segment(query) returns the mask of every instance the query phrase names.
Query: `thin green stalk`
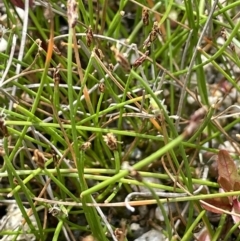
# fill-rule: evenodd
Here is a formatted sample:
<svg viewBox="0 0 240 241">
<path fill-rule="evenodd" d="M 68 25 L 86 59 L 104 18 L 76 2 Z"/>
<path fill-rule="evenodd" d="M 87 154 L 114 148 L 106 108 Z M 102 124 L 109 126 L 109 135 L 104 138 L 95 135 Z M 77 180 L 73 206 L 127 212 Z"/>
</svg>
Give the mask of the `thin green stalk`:
<svg viewBox="0 0 240 241">
<path fill-rule="evenodd" d="M 89 19 L 90 25 L 93 29 L 94 25 L 94 21 L 93 23 L 94 17 L 93 11 L 94 13 L 93 8 L 93 2 L 94 1 L 90 0 L 88 2 L 88 9 Z"/>
<path fill-rule="evenodd" d="M 103 181 L 111 178 L 111 174 L 112 175 L 115 174 L 115 169 L 111 169 L 85 168 L 84 171 L 84 178 L 92 180 L 90 179 L 101 181 Z M 21 176 L 24 175 L 29 175 L 23 181 L 24 185 L 25 184 L 31 180 L 39 175 L 43 175 L 43 170 L 39 168 L 35 170 L 16 170 L 17 175 Z M 142 177 L 153 177 L 159 179 L 165 180 L 169 180 L 169 176 L 166 174 L 155 173 L 147 172 L 141 172 L 142 171 L 139 172 Z M 204 185 L 214 188 L 219 188 L 219 184 L 214 182 L 209 181 L 200 179 L 191 179 L 193 180 L 193 184 Z M 182 190 L 180 189 L 175 189 L 175 187 L 166 185 L 151 183 L 151 187 L 159 189 L 161 189 L 173 192 L 175 191 L 178 192 L 182 192 Z M 59 173 L 60 172 L 62 176 L 76 178 L 78 174 L 76 169 L 71 169 L 71 174 L 69 169 L 59 169 Z M 135 180 L 131 179 L 124 179 L 124 178 L 120 180 L 120 181 L 127 184 L 137 185 L 141 185 L 141 183 Z M 55 169 L 48 169 L 48 172 L 54 174 L 52 175 L 56 175 L 58 171 Z M 8 173 L 6 171 L 0 173 L 0 177 L 7 177 Z M 20 190 L 20 186 L 16 186 L 13 190 L 13 193 L 17 188 L 16 192 Z M 180 175 L 180 177 L 173 176 L 174 179 L 179 179 L 179 181 L 183 181 Z M 48 164 L 52 162 L 52 160 L 49 160 L 45 165 L 47 168 Z M 110 176 L 103 176 L 104 173 L 105 174 L 110 175 Z M 94 173 L 98 173 L 102 175 L 97 175 Z M 122 172 L 122 170 L 119 171 Z"/>
<path fill-rule="evenodd" d="M 6 167 L 11 188 L 13 189 L 15 185 L 13 181 L 15 177 L 19 185 L 25 194 L 25 196 L 27 199 L 31 208 L 32 208 L 34 214 L 36 219 L 38 228 L 41 237 L 43 235 L 42 231 L 43 231 L 41 223 L 37 214 L 36 209 L 33 202 L 32 198 L 33 194 L 27 189 L 22 180 L 17 174 L 17 173 L 10 160 L 8 156 L 8 139 L 6 138 L 4 138 L 4 149 L 5 153 L 4 158 L 4 163 L 6 166 Z M 18 193 L 13 193 L 14 197 L 23 216 L 30 228 L 32 230 L 36 232 L 36 227 L 34 227 L 22 203 L 22 201 Z"/>
<path fill-rule="evenodd" d="M 126 84 L 124 88 L 124 90 L 121 102 L 125 102 L 126 100 L 127 94 L 129 90 L 131 81 L 132 81 L 132 77 L 131 73 L 130 73 L 127 79 Z M 123 107 L 118 109 L 120 110 L 119 113 L 119 117 L 117 126 L 119 130 L 123 129 L 123 113 L 125 112 L 124 105 Z M 118 152 L 120 153 L 122 152 L 122 148 L 121 145 L 118 145 Z M 122 141 L 120 134 L 118 137 L 118 141 L 121 142 L 121 139 Z"/>
<path fill-rule="evenodd" d="M 107 241 L 106 237 L 103 231 L 103 228 L 100 221 L 99 217 L 95 208 L 87 206 L 86 203 L 92 203 L 92 199 L 91 194 L 89 194 L 84 197 L 81 197 L 81 199 L 83 206 L 84 213 L 85 215 L 92 232 L 93 232 L 93 236 L 99 240 Z M 88 188 L 86 182 L 84 178 L 84 164 L 85 154 L 82 150 L 81 152 L 79 162 L 77 162 L 77 166 L 79 178 L 80 182 L 81 190 L 88 190 Z"/>
<path fill-rule="evenodd" d="M 185 174 L 184 176 L 182 172 L 180 172 L 182 176 L 185 180 L 184 182 L 187 187 L 188 187 L 190 192 L 194 191 L 193 190 L 191 179 L 191 171 L 189 167 L 189 163 L 184 149 L 182 143 L 180 142 L 179 144 L 180 152 L 182 156 L 184 163 L 184 165 L 186 169 L 188 181 L 186 181 L 186 179 Z M 147 83 L 145 83 L 142 79 L 135 71 L 131 70 L 134 77 L 139 80 L 144 87 L 147 91 L 152 97 L 157 104 L 160 110 L 165 110 L 162 103 L 153 92 Z M 176 138 L 178 138 L 179 137 L 174 125 L 173 124 L 172 120 L 171 120 L 166 112 L 167 111 L 163 111 L 164 117 L 166 121 L 167 125 L 169 125 L 171 131 L 171 135 Z M 181 165 L 177 162 L 175 163 L 176 167 L 179 167 Z M 177 161 L 177 159 L 175 158 L 173 159 Z"/>
<path fill-rule="evenodd" d="M 227 216 L 226 214 L 222 214 L 217 228 L 213 237 L 212 236 L 212 241 L 218 241 L 223 230 L 227 221 L 226 218 L 227 220 Z"/>
<path fill-rule="evenodd" d="M 144 167 L 155 161 L 158 158 L 164 154 L 169 150 L 172 149 L 178 145 L 184 138 L 182 135 L 179 135 L 178 137 L 169 143 L 161 149 L 150 155 L 141 161 L 140 161 L 131 167 L 134 168 L 132 169 L 139 170 Z M 92 193 L 96 192 L 109 185 L 112 183 L 116 182 L 129 174 L 129 170 L 123 170 L 123 171 L 115 175 L 110 179 L 106 180 L 101 183 L 82 192 L 81 197 L 92 194 Z"/>
<path fill-rule="evenodd" d="M 114 159 L 115 167 L 116 173 L 115 171 L 116 174 L 119 173 L 121 166 L 121 159 L 119 153 L 119 151 L 117 150 L 115 150 L 113 151 L 114 155 Z"/>
<path fill-rule="evenodd" d="M 17 64 L 21 64 L 21 66 L 26 67 L 30 66 L 29 65 L 23 61 L 20 61 L 15 58 L 14 59 L 13 57 L 12 62 Z M 8 60 L 9 59 L 9 55 L 4 53 L 0 52 L 0 55 L 1 59 L 4 59 Z M 13 72 L 10 73 L 13 74 Z"/>
<path fill-rule="evenodd" d="M 85 7 L 82 0 L 78 0 L 79 13 L 80 12 L 81 12 L 83 17 L 83 19 L 84 25 L 85 23 L 88 27 L 90 23 L 89 23 L 88 19 L 87 15 L 88 17 L 87 12 L 88 12 Z M 94 15 L 90 16 L 90 19 L 94 17 L 92 16 Z M 91 26 L 93 27 L 92 23 Z"/>
<path fill-rule="evenodd" d="M 53 236 L 52 241 L 58 241 L 59 239 L 60 232 L 61 232 L 64 225 L 64 220 L 59 220 L 59 221 L 55 229 Z"/>
<path fill-rule="evenodd" d="M 206 212 L 204 209 L 203 211 L 201 211 L 197 217 L 193 222 L 188 228 L 188 229 L 185 233 L 183 237 L 182 236 L 181 241 L 187 241 L 191 239 L 192 237 L 194 228 L 195 228 L 201 219 L 202 219 Z"/>
<path fill-rule="evenodd" d="M 34 24 L 34 26 L 36 26 L 38 32 L 41 36 L 43 40 L 49 39 L 48 38 L 46 34 L 43 30 L 43 29 L 39 23 L 39 22 L 35 15 L 32 11 L 29 11 L 29 15 Z"/>
<path fill-rule="evenodd" d="M 77 131 L 76 126 L 76 110 L 73 105 L 74 99 L 73 82 L 72 67 L 72 58 L 73 50 L 72 52 L 73 34 L 74 31 L 71 25 L 69 29 L 68 42 L 68 54 L 67 52 L 68 60 L 67 68 L 68 70 L 68 97 L 70 113 L 71 127 L 71 134 L 72 136 L 74 156 L 72 157 L 78 170 L 79 177 L 81 190 L 88 189 L 84 178 L 84 152 L 79 150 L 78 141 Z M 95 237 L 99 240 L 106 240 L 105 236 L 102 230 L 103 230 L 101 226 L 100 221 L 95 208 L 86 206 L 86 202 L 92 203 L 91 195 L 86 195 L 82 200 L 84 212 L 89 225 L 90 225 L 94 237 Z"/>
<path fill-rule="evenodd" d="M 88 64 L 86 68 L 83 80 L 81 84 L 81 88 L 82 87 L 76 99 L 77 99 L 77 101 L 75 105 L 75 112 L 81 100 L 81 96 L 84 94 L 84 90 L 86 90 L 86 84 L 89 78 L 90 71 L 92 70 L 93 62 L 92 64 L 93 60 L 93 58 L 91 55 L 89 61 L 88 59 Z M 87 100 L 86 101 L 86 105 L 87 103 L 88 110 L 91 115 L 94 115 L 95 113 L 94 109 L 91 103 Z M 93 123 L 96 125 L 97 123 L 98 122 Z M 71 93 L 74 94 L 74 93 L 75 92 Z M 93 121 L 95 120 L 94 118 Z"/>
<path fill-rule="evenodd" d="M 104 189 L 102 193 L 100 193 L 96 199 L 96 201 L 101 201 L 108 195 L 110 194 L 108 193 L 112 193 L 115 188 L 114 189 L 114 184 L 113 184 L 111 185 L 110 185 Z M 120 183 L 117 185 L 122 185 L 122 183 Z M 86 178 L 85 174 L 84 177 Z M 106 202 L 106 201 L 107 200 L 103 201 Z"/>
<path fill-rule="evenodd" d="M 44 85 L 46 82 L 47 77 L 48 73 L 48 70 L 52 53 L 52 49 L 50 49 L 50 44 L 49 46 L 49 52 L 48 59 L 46 59 L 45 68 L 43 72 L 42 76 L 38 90 L 36 97 L 32 106 L 31 113 L 32 114 L 34 114 L 36 112 L 43 90 Z M 19 136 L 19 138 L 16 143 L 14 148 L 11 153 L 9 157 L 9 160 L 12 161 L 16 153 L 20 147 L 25 136 L 27 132 L 28 128 L 28 126 L 24 126 L 21 136 Z M 51 27 L 53 30 L 53 22 L 51 22 Z M 28 117 L 28 121 L 29 121 L 33 118 Z M 51 34 L 53 34 L 52 32 Z M 52 35 L 51 37 L 53 37 Z"/>
<path fill-rule="evenodd" d="M 98 154 L 98 157 L 96 157 L 96 160 L 100 160 L 98 161 L 100 162 L 102 167 L 108 168 L 108 163 L 107 165 L 106 159 L 102 150 L 101 140 L 103 139 L 102 134 L 103 133 L 97 133 L 94 142 L 94 147 L 93 155 Z M 101 93 L 99 97 L 96 110 L 94 123 L 96 123 L 95 125 L 100 128 L 101 123 L 99 115 L 101 107 L 103 101 L 104 93 Z M 105 86 L 104 87 L 105 89 Z"/>
<path fill-rule="evenodd" d="M 205 52 L 202 50 L 200 50 L 202 54 L 210 60 L 211 58 L 211 62 L 216 69 L 234 86 L 234 88 L 236 88 L 239 93 L 240 91 L 240 87 L 233 78 L 226 73 L 221 67 L 219 64 L 218 65 L 214 59 L 216 58 L 214 56 L 210 56 Z M 240 25 L 239 26 L 240 28 Z"/>
<path fill-rule="evenodd" d="M 195 139 L 199 137 L 205 128 L 209 123 L 210 122 L 212 117 L 215 110 L 215 109 L 211 107 L 208 111 L 207 115 L 203 122 L 199 128 L 197 130 L 191 137 L 188 141 L 188 142 L 193 143 L 194 143 Z"/>
<path fill-rule="evenodd" d="M 18 105 L 14 107 L 16 108 L 15 109 L 19 111 L 24 114 L 24 115 L 28 117 L 28 121 L 30 119 L 35 122 L 35 121 L 40 123 L 41 119 L 37 118 L 37 116 L 33 114 L 31 110 L 31 112 L 19 105 Z M 64 145 L 65 144 L 65 140 L 52 128 L 48 128 L 48 124 L 47 126 L 46 124 L 45 129 L 46 127 L 45 131 L 46 131 L 50 134 L 52 138 L 58 141 Z M 25 126 L 26 129 L 28 126 L 29 125 L 24 125 L 29 121 L 23 122 L 25 121 L 21 121 L 22 124 L 19 124 Z M 22 136 L 22 131 L 21 134 Z"/>
<path fill-rule="evenodd" d="M 239 228 L 239 224 L 237 221 L 237 223 L 233 225 L 229 231 L 227 233 L 223 240 L 224 241 L 232 240 L 230 238 L 233 233 L 234 235 L 235 230 L 238 230 Z M 238 238 L 240 235 L 239 233 Z"/>
<path fill-rule="evenodd" d="M 215 138 L 216 138 L 222 134 L 222 133 L 220 130 L 214 133 L 210 136 L 203 140 L 200 144 L 202 146 L 206 143 L 210 141 Z M 237 118 L 237 119 L 228 124 L 223 128 L 225 130 L 223 131 L 227 131 L 229 130 L 240 121 L 240 118 Z"/>
<path fill-rule="evenodd" d="M 29 48 L 24 56 L 22 61 L 24 62 L 29 61 L 31 63 L 33 61 L 33 57 L 31 57 L 35 55 L 38 50 L 39 52 L 39 46 L 36 41 L 33 41 L 33 42 L 30 48 Z"/>
<path fill-rule="evenodd" d="M 203 104 L 208 106 L 209 105 L 209 101 L 208 99 L 209 95 L 207 83 L 205 76 L 204 70 L 202 66 L 196 69 L 197 79 L 197 83 L 200 97 Z M 202 62 L 202 61 L 201 57 L 199 53 L 197 53 L 196 60 L 196 64 L 201 64 Z"/>
<path fill-rule="evenodd" d="M 41 142 L 40 141 L 35 139 L 36 138 L 29 137 L 31 136 L 26 135 L 24 138 L 24 140 L 28 141 L 32 143 L 43 147 L 43 148 L 47 148 L 49 146 L 45 143 Z M 20 131 L 16 131 L 16 130 L 9 127 L 7 127 L 9 134 L 17 136 L 21 136 L 22 134 L 22 132 Z"/>
<path fill-rule="evenodd" d="M 154 191 L 147 182 L 143 181 L 142 181 L 145 187 L 146 186 L 148 188 L 152 195 L 155 199 L 157 202 L 159 208 L 160 208 L 162 216 L 163 215 L 165 226 L 166 224 L 166 229 L 168 236 L 166 237 L 170 240 L 171 240 L 173 235 L 172 234 L 172 229 L 170 221 L 166 212 L 162 203 L 161 203 L 159 198 Z"/>
<path fill-rule="evenodd" d="M 36 177 L 42 172 L 42 169 L 40 168 L 35 169 L 37 170 L 31 170 L 29 174 L 25 179 L 21 181 L 23 185 L 25 185 Z M 11 194 L 13 195 L 20 191 L 22 186 L 20 184 L 18 185 L 13 188 L 12 187 Z M 45 167 L 47 167 L 51 162 L 52 164 L 52 160 L 50 160 L 46 162 Z M 23 175 L 23 170 L 20 170 L 19 173 L 21 175 Z M 15 173 L 18 175 L 18 172 Z"/>
<path fill-rule="evenodd" d="M 44 171 L 49 178 L 54 182 L 55 182 L 58 187 L 62 189 L 62 191 L 63 191 L 76 202 L 79 202 L 79 199 L 72 194 L 70 190 L 63 184 L 65 183 L 61 183 L 61 180 L 59 180 L 51 173 L 45 168 Z"/>
<path fill-rule="evenodd" d="M 155 136 L 137 133 L 133 132 L 117 130 L 111 129 L 111 131 L 107 128 L 100 128 L 85 126 L 79 126 L 79 125 L 74 128 L 79 131 L 89 131 L 99 133 L 108 133 L 110 132 L 114 134 L 119 135 L 124 135 L 129 136 L 142 138 L 156 140 L 161 141 L 164 139 L 160 136 Z M 12 121 L 8 120 L 10 121 L 6 121 L 6 125 L 14 125 L 25 126 L 48 127 L 53 127 L 61 129 L 58 123 L 46 123 L 44 122 L 40 123 L 36 123 L 28 121 L 22 122 L 24 121 Z M 72 129 L 72 125 L 70 124 L 62 124 L 63 128 L 68 129 Z"/>
<path fill-rule="evenodd" d="M 166 53 L 166 59 L 170 60 L 169 61 L 168 66 L 169 64 L 169 69 L 172 74 L 173 70 L 174 61 L 173 52 L 173 47 L 171 42 L 169 42 L 168 49 L 168 51 Z M 170 88 L 170 111 L 171 115 L 173 115 L 175 111 L 175 99 L 176 97 L 174 84 L 173 86 L 171 83 Z M 170 21 L 168 20 L 166 21 L 167 31 L 167 39 L 170 39 L 171 37 L 171 30 Z M 173 83 L 173 80 L 172 81 Z"/>
<path fill-rule="evenodd" d="M 125 0 L 126 1 L 121 0 L 122 4 L 121 5 L 122 8 L 120 8 L 118 12 L 115 15 L 112 21 L 111 20 L 111 24 L 108 28 L 107 33 L 106 31 L 106 36 L 113 36 L 114 32 L 116 31 L 117 27 L 121 21 L 122 16 L 120 15 L 120 11 L 122 11 L 122 9 L 127 3 L 129 1 Z"/>
<path fill-rule="evenodd" d="M 118 187 L 115 187 L 110 195 L 104 202 L 106 203 L 110 203 L 116 196 L 121 189 L 122 187 L 122 183 L 120 183 L 116 186 Z"/>
</svg>

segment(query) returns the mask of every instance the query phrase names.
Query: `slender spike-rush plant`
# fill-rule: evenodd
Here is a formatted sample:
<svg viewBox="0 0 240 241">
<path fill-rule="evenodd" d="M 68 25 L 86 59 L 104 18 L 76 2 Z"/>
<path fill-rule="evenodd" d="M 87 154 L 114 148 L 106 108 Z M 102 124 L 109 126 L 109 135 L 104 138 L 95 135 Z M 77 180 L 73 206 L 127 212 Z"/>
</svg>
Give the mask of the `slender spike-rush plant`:
<svg viewBox="0 0 240 241">
<path fill-rule="evenodd" d="M 85 238 L 96 240 L 135 240 L 142 234 L 151 238 L 151 233 L 158 235 L 158 239 L 201 240 L 237 240 L 240 231 L 238 221 L 240 216 L 238 199 L 239 193 L 238 170 L 239 152 L 238 135 L 240 89 L 239 84 L 239 1 L 185 1 L 122 0 L 110 1 L 61 0 L 57 1 L 3 0 L 0 33 L 0 152 L 1 204 L 6 213 L 0 220 L 0 240 L 77 240 Z M 211 217 L 210 212 L 219 213 L 214 223 Z M 137 222 L 139 233 L 131 229 Z M 226 192 L 219 192 L 221 187 Z"/>
</svg>

